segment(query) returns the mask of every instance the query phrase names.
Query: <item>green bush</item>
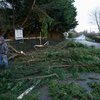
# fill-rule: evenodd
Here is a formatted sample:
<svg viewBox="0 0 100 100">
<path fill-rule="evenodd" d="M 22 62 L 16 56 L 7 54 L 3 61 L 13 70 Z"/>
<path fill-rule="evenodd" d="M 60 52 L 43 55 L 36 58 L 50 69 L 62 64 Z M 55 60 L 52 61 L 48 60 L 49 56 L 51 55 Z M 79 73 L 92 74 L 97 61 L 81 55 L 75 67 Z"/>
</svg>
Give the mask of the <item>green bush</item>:
<svg viewBox="0 0 100 100">
<path fill-rule="evenodd" d="M 86 48 L 88 47 L 78 42 L 70 41 L 64 41 L 60 43 L 56 46 L 59 48 L 67 48 L 65 49 L 72 48 L 79 48 L 77 47 L 82 48 Z"/>
<path fill-rule="evenodd" d="M 5 93 L 7 94 L 1 94 L 0 96 L 0 100 L 17 100 L 17 97 L 14 95 L 10 93 Z"/>
<path fill-rule="evenodd" d="M 88 83 L 88 85 L 92 88 L 92 92 L 91 93 L 93 96 L 93 100 L 100 100 L 100 83 L 99 82 L 95 82 L 93 83 Z"/>
<path fill-rule="evenodd" d="M 92 100 L 91 96 L 88 94 L 87 94 L 85 90 L 77 84 L 76 83 L 72 83 L 66 84 L 68 83 L 62 84 L 57 81 L 58 80 L 54 80 L 50 82 L 49 87 L 50 97 L 51 95 L 52 100 Z"/>
</svg>

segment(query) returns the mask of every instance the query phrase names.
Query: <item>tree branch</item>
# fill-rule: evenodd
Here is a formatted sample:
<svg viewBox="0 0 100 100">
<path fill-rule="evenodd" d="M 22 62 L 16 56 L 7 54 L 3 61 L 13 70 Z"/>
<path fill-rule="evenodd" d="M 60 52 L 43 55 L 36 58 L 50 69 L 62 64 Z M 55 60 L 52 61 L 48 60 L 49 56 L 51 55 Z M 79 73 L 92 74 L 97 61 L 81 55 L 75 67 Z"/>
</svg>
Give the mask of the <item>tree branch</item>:
<svg viewBox="0 0 100 100">
<path fill-rule="evenodd" d="M 36 0 L 34 0 L 30 10 L 24 21 L 21 26 L 23 27 L 25 23 L 26 23 L 30 16 L 31 12 L 32 11 L 34 6 L 35 6 Z"/>
</svg>

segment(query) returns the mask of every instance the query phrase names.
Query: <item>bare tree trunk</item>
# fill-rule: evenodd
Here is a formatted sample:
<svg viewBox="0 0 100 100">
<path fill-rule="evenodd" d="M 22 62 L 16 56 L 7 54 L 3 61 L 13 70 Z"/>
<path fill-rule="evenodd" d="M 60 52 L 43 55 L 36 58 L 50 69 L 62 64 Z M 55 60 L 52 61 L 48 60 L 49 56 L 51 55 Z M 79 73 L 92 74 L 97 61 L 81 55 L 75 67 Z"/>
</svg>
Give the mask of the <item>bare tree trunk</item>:
<svg viewBox="0 0 100 100">
<path fill-rule="evenodd" d="M 97 25 L 99 32 L 100 34 L 100 12 L 95 11 L 94 13 L 95 21 Z"/>
</svg>

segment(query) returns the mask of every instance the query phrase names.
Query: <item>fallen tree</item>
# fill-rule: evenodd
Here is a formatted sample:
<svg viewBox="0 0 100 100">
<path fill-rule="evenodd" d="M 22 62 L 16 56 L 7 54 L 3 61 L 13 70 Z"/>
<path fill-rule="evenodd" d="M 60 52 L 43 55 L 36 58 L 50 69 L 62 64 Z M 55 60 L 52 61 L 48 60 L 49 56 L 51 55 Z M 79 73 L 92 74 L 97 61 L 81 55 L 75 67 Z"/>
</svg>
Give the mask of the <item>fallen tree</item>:
<svg viewBox="0 0 100 100">
<path fill-rule="evenodd" d="M 23 51 L 19 51 L 14 48 L 13 46 L 9 45 L 8 46 L 9 50 L 9 54 L 12 55 L 8 57 L 8 61 L 9 60 L 16 58 L 16 57 L 24 55 L 25 56 L 26 55 Z M 15 53 L 12 53 L 13 52 Z"/>
</svg>

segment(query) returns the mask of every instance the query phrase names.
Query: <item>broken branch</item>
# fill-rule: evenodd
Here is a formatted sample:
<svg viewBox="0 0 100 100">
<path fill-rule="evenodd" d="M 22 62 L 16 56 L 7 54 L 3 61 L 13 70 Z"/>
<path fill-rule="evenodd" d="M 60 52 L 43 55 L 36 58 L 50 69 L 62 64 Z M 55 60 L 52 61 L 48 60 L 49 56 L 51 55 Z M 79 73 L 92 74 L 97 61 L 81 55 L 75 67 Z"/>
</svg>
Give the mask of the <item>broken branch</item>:
<svg viewBox="0 0 100 100">
<path fill-rule="evenodd" d="M 31 91 L 39 84 L 41 80 L 38 80 L 35 85 L 33 85 L 24 92 L 19 96 L 18 95 L 17 99 L 20 100 Z"/>
<path fill-rule="evenodd" d="M 20 53 L 20 52 L 16 50 L 13 46 L 9 45 L 9 49 L 10 48 L 16 53 Z"/>
<path fill-rule="evenodd" d="M 52 73 L 54 74 L 40 76 L 32 77 L 26 77 L 18 79 L 14 79 L 18 81 L 23 80 L 27 80 L 27 79 L 31 80 L 36 79 L 40 79 L 47 78 L 55 76 L 58 78 L 60 77 L 55 73 Z"/>
</svg>

